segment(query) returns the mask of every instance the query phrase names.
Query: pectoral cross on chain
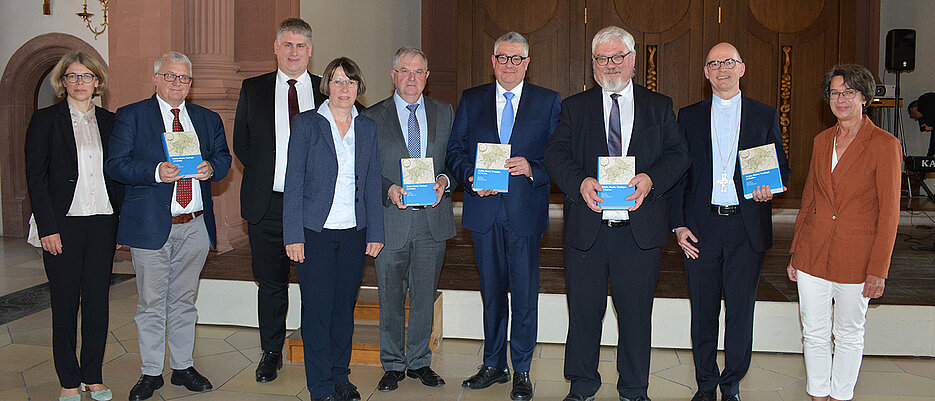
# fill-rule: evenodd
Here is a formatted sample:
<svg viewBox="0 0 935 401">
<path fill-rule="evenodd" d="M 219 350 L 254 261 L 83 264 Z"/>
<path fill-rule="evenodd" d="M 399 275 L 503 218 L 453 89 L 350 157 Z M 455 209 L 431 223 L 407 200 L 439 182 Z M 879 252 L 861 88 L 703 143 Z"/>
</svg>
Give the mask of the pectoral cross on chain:
<svg viewBox="0 0 935 401">
<path fill-rule="evenodd" d="M 722 175 L 720 179 L 716 181 L 716 183 L 721 185 L 721 189 L 720 192 L 725 193 L 723 192 L 727 192 L 727 184 L 731 182 L 727 179 L 727 175 L 726 173 L 722 173 Z"/>
</svg>

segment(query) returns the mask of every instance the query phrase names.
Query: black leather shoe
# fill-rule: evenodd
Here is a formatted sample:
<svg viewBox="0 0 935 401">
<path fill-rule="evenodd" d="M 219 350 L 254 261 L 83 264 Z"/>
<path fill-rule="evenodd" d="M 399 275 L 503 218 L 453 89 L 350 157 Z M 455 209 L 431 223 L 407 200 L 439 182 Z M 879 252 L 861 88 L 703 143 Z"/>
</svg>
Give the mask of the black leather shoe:
<svg viewBox="0 0 935 401">
<path fill-rule="evenodd" d="M 256 382 L 265 383 L 275 380 L 278 376 L 278 370 L 282 368 L 282 356 L 281 352 L 263 351 L 261 359 L 256 370 Z"/>
<path fill-rule="evenodd" d="M 393 391 L 398 388 L 398 382 L 405 378 L 405 374 L 401 371 L 386 371 L 383 376 L 380 380 L 378 384 L 377 390 L 383 392 Z"/>
<path fill-rule="evenodd" d="M 138 381 L 132 388 L 129 394 L 129 401 L 141 401 L 152 397 L 155 390 L 161 388 L 164 384 L 164 380 L 162 376 L 154 376 L 142 375 Z"/>
<path fill-rule="evenodd" d="M 651 401 L 651 399 L 647 396 L 639 396 L 635 398 L 628 398 L 623 396 L 619 396 L 619 401 Z"/>
<path fill-rule="evenodd" d="M 357 390 L 356 386 L 349 382 L 346 382 L 335 386 L 335 390 L 334 399 L 337 401 L 361 401 L 361 395 Z"/>
<path fill-rule="evenodd" d="M 511 399 L 517 401 L 527 401 L 532 399 L 533 395 L 533 389 L 530 378 L 529 372 L 515 372 L 513 376 L 513 387 L 510 396 Z"/>
<path fill-rule="evenodd" d="M 445 381 L 435 372 L 429 367 L 428 366 L 418 369 L 407 369 L 406 375 L 411 378 L 419 378 L 424 386 L 437 387 L 445 385 Z"/>
<path fill-rule="evenodd" d="M 586 396 L 570 393 L 562 400 L 565 401 L 594 401 L 595 397 L 593 395 L 591 396 Z"/>
<path fill-rule="evenodd" d="M 185 387 L 190 391 L 197 392 L 204 392 L 212 389 L 213 387 L 208 379 L 196 371 L 194 367 L 190 367 L 183 370 L 173 370 L 170 383 L 174 385 L 181 385 Z"/>
<path fill-rule="evenodd" d="M 717 397 L 716 396 L 716 390 L 708 391 L 704 391 L 698 390 L 694 395 L 691 401 L 716 401 Z"/>
<path fill-rule="evenodd" d="M 494 368 L 484 365 L 482 365 L 477 373 L 462 382 L 462 387 L 470 389 L 484 389 L 495 383 L 507 383 L 510 379 L 510 372 L 508 366 L 500 369 Z"/>
<path fill-rule="evenodd" d="M 726 395 L 722 396 L 722 401 L 741 401 L 739 394 L 736 394 L 732 395 Z"/>
</svg>

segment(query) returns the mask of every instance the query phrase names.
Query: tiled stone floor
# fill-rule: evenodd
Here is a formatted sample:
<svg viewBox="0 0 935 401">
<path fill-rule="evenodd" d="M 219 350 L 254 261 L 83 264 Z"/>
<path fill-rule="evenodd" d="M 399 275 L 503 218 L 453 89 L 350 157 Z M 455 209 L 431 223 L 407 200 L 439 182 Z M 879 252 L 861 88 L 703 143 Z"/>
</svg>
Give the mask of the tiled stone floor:
<svg viewBox="0 0 935 401">
<path fill-rule="evenodd" d="M 167 383 L 151 400 L 308 400 L 303 367 L 297 364 L 286 364 L 275 382 L 265 384 L 255 383 L 253 374 L 259 354 L 259 341 L 256 329 L 218 326 L 198 326 L 196 333 L 195 365 L 216 387 L 212 392 L 197 394 Z M 60 388 L 52 363 L 50 310 L 46 309 L 0 326 L 0 400 L 56 400 Z M 386 393 L 374 391 L 383 370 L 377 367 L 352 366 L 351 380 L 358 386 L 365 400 L 509 400 L 510 384 L 496 385 L 484 390 L 462 390 L 459 382 L 473 373 L 481 362 L 481 342 L 445 338 L 431 365 L 449 384 L 440 388 L 428 388 L 411 379 L 402 381 L 398 390 Z M 866 357 L 863 362 L 855 400 L 866 401 L 935 401 L 935 358 Z M 105 354 L 104 376 L 106 384 L 114 389 L 114 400 L 126 400 L 130 389 L 140 374 L 136 327 L 133 318 L 137 298 L 134 278 L 114 285 L 111 290 L 110 333 Z M 806 400 L 802 355 L 755 353 L 749 373 L 740 385 L 744 401 Z M 649 392 L 654 401 L 689 400 L 695 387 L 690 350 L 653 349 Z M 45 282 L 45 276 L 38 253 L 19 239 L 0 239 L 0 297 Z M 535 401 L 561 400 L 569 388 L 562 375 L 564 348 L 561 344 L 538 344 L 531 370 L 535 388 Z M 600 372 L 605 383 L 598 394 L 598 400 L 616 400 L 615 348 L 605 346 L 601 354 Z M 115 273 L 134 273 L 129 263 L 115 263 Z M 87 393 L 82 400 L 91 400 Z"/>
</svg>

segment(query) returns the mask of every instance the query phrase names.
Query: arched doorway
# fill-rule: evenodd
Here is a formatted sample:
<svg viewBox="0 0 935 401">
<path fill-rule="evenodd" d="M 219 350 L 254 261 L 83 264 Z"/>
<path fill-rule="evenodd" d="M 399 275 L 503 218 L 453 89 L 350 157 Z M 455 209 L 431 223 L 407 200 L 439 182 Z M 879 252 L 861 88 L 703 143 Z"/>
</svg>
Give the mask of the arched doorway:
<svg viewBox="0 0 935 401">
<path fill-rule="evenodd" d="M 30 212 L 24 169 L 24 150 L 25 136 L 29 121 L 35 109 L 36 95 L 40 82 L 64 54 L 74 51 L 82 51 L 107 66 L 99 53 L 88 43 L 74 36 L 60 33 L 49 33 L 35 37 L 24 44 L 12 55 L 0 80 L 0 132 L 0 206 L 2 206 L 2 226 L 4 235 L 24 237 Z M 107 97 L 102 100 L 103 107 L 107 108 Z"/>
</svg>

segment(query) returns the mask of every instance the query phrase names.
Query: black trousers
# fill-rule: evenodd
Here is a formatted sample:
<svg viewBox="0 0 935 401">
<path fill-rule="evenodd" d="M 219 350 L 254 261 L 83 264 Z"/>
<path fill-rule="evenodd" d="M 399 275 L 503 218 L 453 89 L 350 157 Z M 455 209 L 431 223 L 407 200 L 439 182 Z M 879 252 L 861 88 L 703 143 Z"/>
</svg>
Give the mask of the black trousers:
<svg viewBox="0 0 935 401">
<path fill-rule="evenodd" d="M 115 251 L 116 227 L 116 218 L 113 214 L 76 217 L 66 217 L 59 222 L 59 226 L 63 252 L 56 256 L 43 250 L 43 260 L 46 273 L 49 280 L 52 316 L 52 336 L 54 365 L 62 388 L 76 388 L 82 383 L 91 384 L 102 383 L 102 362 L 108 330 L 109 300 L 109 289 Z M 76 357 L 77 318 L 80 306 L 82 320 L 81 327 L 82 342 L 80 360 Z"/>
<path fill-rule="evenodd" d="M 324 229 L 320 233 L 305 228 L 305 262 L 297 265 L 303 307 L 301 330 L 303 342 L 307 387 L 312 398 L 324 398 L 334 393 L 334 386 L 348 382 L 349 368 L 354 327 L 354 308 L 360 286 L 365 260 L 365 248 L 366 228 L 359 231 L 355 228 L 336 230 Z"/>
<path fill-rule="evenodd" d="M 586 251 L 564 246 L 564 253 L 567 297 L 569 313 L 569 326 L 565 350 L 564 376 L 571 382 L 571 392 L 585 396 L 595 395 L 601 384 L 598 369 L 602 324 L 607 302 L 607 289 L 609 284 L 618 322 L 617 370 L 618 374 L 617 391 L 623 397 L 634 398 L 647 394 L 651 345 L 651 320 L 654 292 L 660 269 L 661 248 L 640 249 L 636 244 L 629 226 L 613 228 L 601 225 L 594 245 Z"/>
<path fill-rule="evenodd" d="M 254 278 L 258 285 L 257 296 L 260 339 L 262 351 L 282 352 L 286 329 L 286 316 L 288 308 L 288 293 L 290 262 L 285 252 L 283 241 L 282 212 L 283 204 L 282 193 L 274 191 L 266 215 L 256 224 L 248 224 L 248 233 L 252 256 L 252 270 Z"/>
<path fill-rule="evenodd" d="M 691 324 L 692 347 L 696 381 L 701 391 L 712 391 L 719 387 L 723 395 L 734 395 L 739 393 L 739 385 L 749 368 L 752 354 L 753 324 L 756 295 L 764 254 L 755 252 L 748 241 L 741 215 L 719 216 L 713 212 L 699 217 L 698 247 L 699 259 L 685 259 L 685 268 L 689 286 L 692 317 Z M 723 371 L 719 371 L 716 358 L 722 290 L 725 304 L 725 335 L 724 339 L 725 363 Z"/>
</svg>

